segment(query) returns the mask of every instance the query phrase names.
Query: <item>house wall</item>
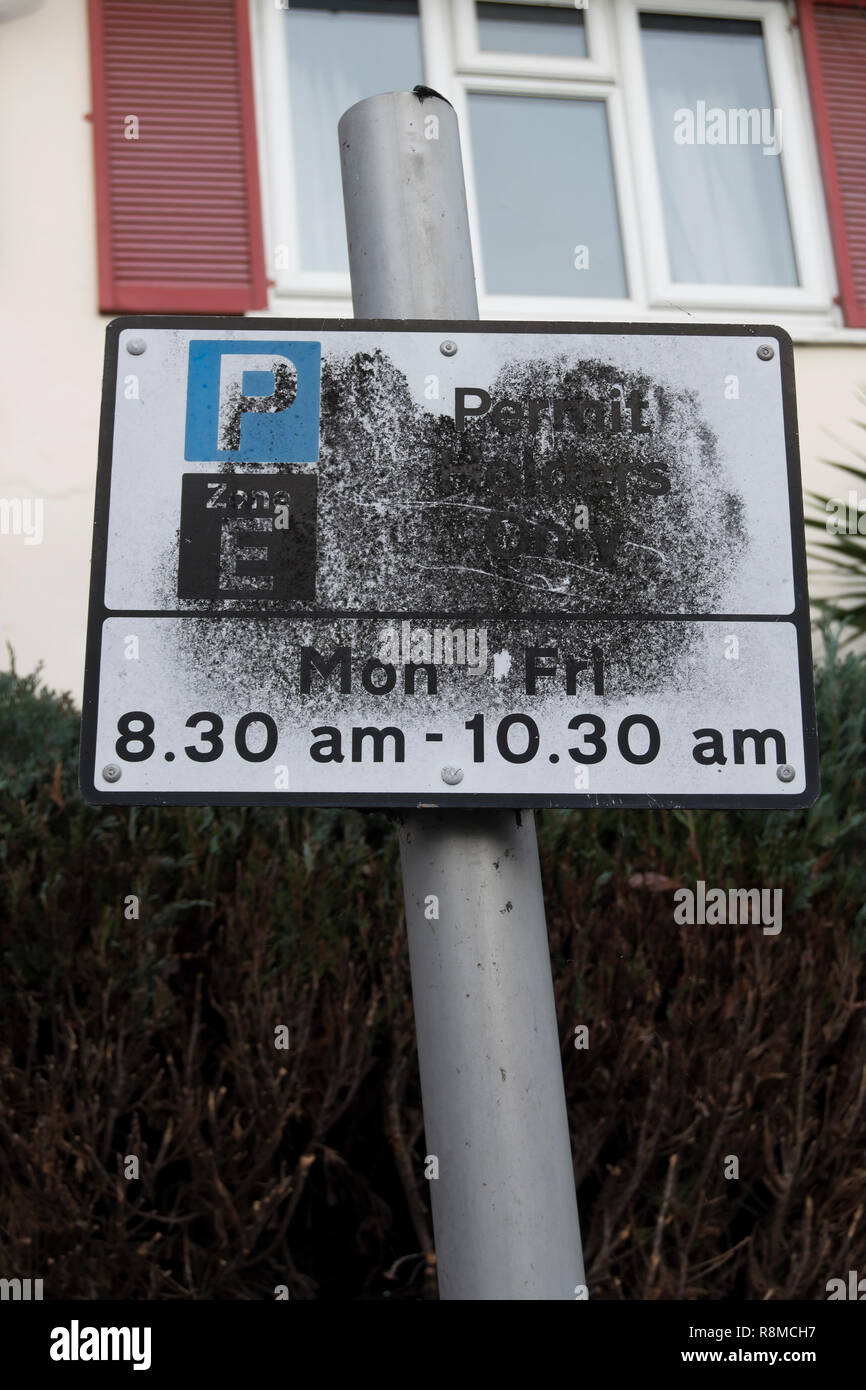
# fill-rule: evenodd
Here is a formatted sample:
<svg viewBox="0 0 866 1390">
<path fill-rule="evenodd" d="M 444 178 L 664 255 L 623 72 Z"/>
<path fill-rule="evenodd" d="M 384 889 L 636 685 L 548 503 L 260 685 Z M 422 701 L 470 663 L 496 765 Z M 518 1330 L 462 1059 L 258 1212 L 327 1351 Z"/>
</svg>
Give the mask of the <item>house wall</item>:
<svg viewBox="0 0 866 1390">
<path fill-rule="evenodd" d="M 81 697 L 105 315 L 97 314 L 95 227 L 88 38 L 85 0 L 46 0 L 35 10 L 0 22 L 0 301 L 4 311 L 0 340 L 0 412 L 4 448 L 0 457 L 0 497 L 44 498 L 44 538 L 41 545 L 26 545 L 22 536 L 0 534 L 0 642 L 12 644 L 18 669 L 26 672 L 43 660 L 45 681 Z M 797 390 L 804 487 L 836 494 L 841 487 L 820 459 L 845 455 L 829 433 L 858 444 L 856 386 L 866 382 L 866 347 L 850 340 L 796 345 Z M 307 312 L 283 302 L 272 307 L 280 313 Z M 0 21 L 11 6 L 11 0 L 0 0 Z"/>
</svg>

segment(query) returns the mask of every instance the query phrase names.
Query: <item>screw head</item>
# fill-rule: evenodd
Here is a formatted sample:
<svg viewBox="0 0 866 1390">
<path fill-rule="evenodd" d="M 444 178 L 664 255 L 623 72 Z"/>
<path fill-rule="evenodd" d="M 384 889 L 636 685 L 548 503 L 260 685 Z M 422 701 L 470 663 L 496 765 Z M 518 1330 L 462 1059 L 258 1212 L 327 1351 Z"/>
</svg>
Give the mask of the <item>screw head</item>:
<svg viewBox="0 0 866 1390">
<path fill-rule="evenodd" d="M 768 344 L 761 344 L 757 350 L 757 355 L 761 360 L 766 361 L 772 360 L 774 356 L 774 348 Z"/>
<path fill-rule="evenodd" d="M 777 768 L 777 776 L 780 781 L 787 783 L 792 782 L 796 776 L 796 771 L 794 767 L 785 763 Z"/>
<path fill-rule="evenodd" d="M 108 764 L 102 770 L 102 776 L 105 781 L 112 783 L 119 781 L 121 777 L 121 769 L 115 764 Z"/>
<path fill-rule="evenodd" d="M 461 768 L 450 766 L 442 767 L 441 774 L 442 780 L 449 785 L 455 785 L 462 781 L 464 774 Z"/>
<path fill-rule="evenodd" d="M 453 340 L 445 340 L 440 345 L 440 352 L 447 357 L 455 356 L 458 350 L 457 345 Z"/>
<path fill-rule="evenodd" d="M 144 339 L 140 338 L 133 338 L 126 341 L 126 349 L 129 354 L 134 355 L 142 355 L 146 350 L 147 345 Z"/>
</svg>

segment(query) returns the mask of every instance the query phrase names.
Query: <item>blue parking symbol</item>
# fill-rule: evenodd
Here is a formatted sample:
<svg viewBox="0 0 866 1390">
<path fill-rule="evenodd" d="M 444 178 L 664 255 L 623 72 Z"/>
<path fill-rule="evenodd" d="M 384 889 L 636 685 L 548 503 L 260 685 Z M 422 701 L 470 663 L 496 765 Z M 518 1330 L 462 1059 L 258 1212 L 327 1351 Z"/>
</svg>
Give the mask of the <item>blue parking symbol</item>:
<svg viewBox="0 0 866 1390">
<path fill-rule="evenodd" d="M 190 461 L 318 462 L 321 388 L 321 342 L 192 340 L 189 349 L 185 458 Z"/>
</svg>

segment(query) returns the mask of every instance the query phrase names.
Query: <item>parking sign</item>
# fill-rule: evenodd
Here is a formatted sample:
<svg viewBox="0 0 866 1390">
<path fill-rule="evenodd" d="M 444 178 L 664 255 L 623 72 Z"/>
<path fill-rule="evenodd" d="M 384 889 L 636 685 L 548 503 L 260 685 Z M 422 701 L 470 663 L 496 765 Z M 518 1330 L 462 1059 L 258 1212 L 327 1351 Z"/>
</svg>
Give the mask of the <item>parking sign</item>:
<svg viewBox="0 0 866 1390">
<path fill-rule="evenodd" d="M 120 319 L 109 325 L 94 540 L 81 765 L 82 790 L 90 801 L 162 804 L 801 806 L 817 796 L 817 761 L 791 346 L 780 329 L 752 326 L 297 321 L 155 317 Z"/>
</svg>

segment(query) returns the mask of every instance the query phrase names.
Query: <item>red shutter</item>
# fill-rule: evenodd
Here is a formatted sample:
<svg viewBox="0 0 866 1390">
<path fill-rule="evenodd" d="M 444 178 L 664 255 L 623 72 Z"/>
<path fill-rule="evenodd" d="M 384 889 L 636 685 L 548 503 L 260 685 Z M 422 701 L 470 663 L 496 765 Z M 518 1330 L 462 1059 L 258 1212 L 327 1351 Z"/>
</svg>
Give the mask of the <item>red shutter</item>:
<svg viewBox="0 0 866 1390">
<path fill-rule="evenodd" d="M 239 313 L 268 304 L 264 268 L 247 0 L 89 0 L 90 21 L 100 310 L 106 311 Z M 137 116 L 139 139 L 125 138 L 125 117 Z"/>
<path fill-rule="evenodd" d="M 847 325 L 866 327 L 866 7 L 857 0 L 799 0 L 799 17 L 833 239 L 841 299 Z"/>
</svg>

